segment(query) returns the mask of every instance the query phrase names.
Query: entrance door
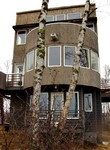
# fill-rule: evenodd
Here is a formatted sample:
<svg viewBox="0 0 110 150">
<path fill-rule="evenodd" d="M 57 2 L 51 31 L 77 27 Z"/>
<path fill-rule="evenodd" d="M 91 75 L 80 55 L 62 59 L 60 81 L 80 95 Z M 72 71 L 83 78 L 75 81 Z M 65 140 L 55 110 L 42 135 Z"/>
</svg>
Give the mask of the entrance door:
<svg viewBox="0 0 110 150">
<path fill-rule="evenodd" d="M 16 64 L 15 67 L 14 74 L 16 82 L 15 84 L 19 86 L 19 85 L 23 85 L 23 64 Z"/>
</svg>

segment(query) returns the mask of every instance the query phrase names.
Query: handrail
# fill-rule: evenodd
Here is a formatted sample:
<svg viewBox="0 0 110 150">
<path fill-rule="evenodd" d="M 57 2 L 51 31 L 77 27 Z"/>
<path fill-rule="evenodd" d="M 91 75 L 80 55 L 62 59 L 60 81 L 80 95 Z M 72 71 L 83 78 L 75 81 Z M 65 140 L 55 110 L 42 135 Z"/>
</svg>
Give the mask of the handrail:
<svg viewBox="0 0 110 150">
<path fill-rule="evenodd" d="M 23 75 L 22 74 L 18 74 L 15 73 L 11 74 L 7 74 L 6 79 L 6 87 L 9 87 L 7 88 L 12 87 L 21 87 L 23 84 Z"/>
</svg>

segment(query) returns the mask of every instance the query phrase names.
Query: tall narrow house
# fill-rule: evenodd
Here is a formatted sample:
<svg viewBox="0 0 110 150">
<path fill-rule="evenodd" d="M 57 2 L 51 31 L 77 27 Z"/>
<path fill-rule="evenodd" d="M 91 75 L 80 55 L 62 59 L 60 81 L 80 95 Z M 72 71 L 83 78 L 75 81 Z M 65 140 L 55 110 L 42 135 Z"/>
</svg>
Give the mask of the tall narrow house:
<svg viewBox="0 0 110 150">
<path fill-rule="evenodd" d="M 58 122 L 59 116 L 66 99 L 66 95 L 68 90 L 69 85 L 71 82 L 72 66 L 74 58 L 75 50 L 77 45 L 81 22 L 84 9 L 84 5 L 80 5 L 76 6 L 72 6 L 53 8 L 49 8 L 46 20 L 46 26 L 45 49 L 45 54 L 44 69 L 42 83 L 40 101 L 40 120 L 47 119 L 47 112 L 53 112 L 52 115 L 55 124 L 59 123 Z M 88 19 L 86 31 L 80 64 L 80 70 L 78 82 L 74 93 L 72 99 L 67 119 L 67 123 L 69 122 L 72 126 L 78 122 L 82 118 L 84 129 L 86 139 L 93 140 L 95 139 L 97 141 L 100 136 L 101 132 L 101 109 L 100 86 L 99 59 L 98 43 L 97 26 L 97 20 L 95 11 L 95 6 L 93 3 L 91 6 L 91 13 Z M 11 112 L 16 120 L 20 120 L 20 123 L 26 124 L 26 120 L 25 118 L 26 114 L 31 108 L 31 100 L 32 100 L 34 76 L 35 63 L 37 60 L 36 54 L 37 52 L 37 41 L 38 19 L 39 14 L 41 10 L 34 10 L 36 11 L 18 12 L 16 18 L 16 24 L 13 28 L 15 32 L 14 48 L 13 55 L 13 63 L 12 74 L 7 75 L 6 94 L 11 95 Z"/>
</svg>

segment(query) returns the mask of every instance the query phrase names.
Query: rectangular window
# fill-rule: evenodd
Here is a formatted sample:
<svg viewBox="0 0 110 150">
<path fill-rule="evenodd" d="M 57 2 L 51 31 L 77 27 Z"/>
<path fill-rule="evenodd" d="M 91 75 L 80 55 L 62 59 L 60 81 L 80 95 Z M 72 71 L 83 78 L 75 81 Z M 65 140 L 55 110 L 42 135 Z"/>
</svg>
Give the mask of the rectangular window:
<svg viewBox="0 0 110 150">
<path fill-rule="evenodd" d="M 58 14 L 60 15 L 56 15 L 55 18 L 56 21 L 65 20 L 65 14 Z"/>
<path fill-rule="evenodd" d="M 51 93 L 51 105 L 52 117 L 54 122 L 58 122 L 62 108 L 63 108 L 64 101 L 64 97 L 63 93 L 59 92 L 55 92 Z"/>
<path fill-rule="evenodd" d="M 26 65 L 26 71 L 29 71 L 33 69 L 35 64 L 34 63 L 34 51 L 32 51 L 27 54 Z"/>
<path fill-rule="evenodd" d="M 54 16 L 50 15 L 46 17 L 46 22 L 50 22 L 54 21 Z"/>
<path fill-rule="evenodd" d="M 74 61 L 75 49 L 75 47 L 71 46 L 65 46 L 64 49 L 64 65 L 67 66 L 72 66 Z"/>
<path fill-rule="evenodd" d="M 70 106 L 68 115 L 67 119 L 78 119 L 79 117 L 79 93 L 78 92 L 74 92 L 74 94 L 73 94 Z"/>
<path fill-rule="evenodd" d="M 89 63 L 90 65 L 89 60 L 89 50 L 85 49 L 80 50 L 82 51 L 82 53 L 80 62 L 80 66 L 83 67 L 89 68 L 90 67 Z"/>
<path fill-rule="evenodd" d="M 47 118 L 48 110 L 48 93 L 41 93 L 40 96 L 39 109 L 39 113 L 40 111 L 39 116 L 39 117 L 44 119 Z"/>
<path fill-rule="evenodd" d="M 40 119 L 46 119 L 47 118 L 48 110 L 48 93 L 41 93 L 40 95 L 39 108 L 39 115 Z M 30 95 L 29 103 L 30 109 L 31 110 L 33 109 L 31 108 L 32 106 L 33 95 Z"/>
<path fill-rule="evenodd" d="M 92 112 L 93 108 L 92 103 L 92 94 L 90 93 L 86 94 L 84 94 L 84 102 L 85 106 L 84 104 L 85 108 L 85 112 Z"/>
<path fill-rule="evenodd" d="M 51 46 L 49 47 L 48 60 L 48 66 L 51 67 L 57 66 L 61 66 L 61 47 L 59 46 Z"/>
<path fill-rule="evenodd" d="M 93 51 L 91 51 L 91 68 L 96 71 L 99 71 L 99 65 L 98 54 Z"/>
<path fill-rule="evenodd" d="M 86 26 L 93 31 L 94 31 L 94 25 L 92 24 L 87 24 Z"/>
<path fill-rule="evenodd" d="M 23 31 L 18 31 L 17 34 L 17 45 L 25 44 L 26 42 L 26 31 L 25 31 L 21 30 Z"/>
<path fill-rule="evenodd" d="M 82 18 L 81 13 L 68 13 L 67 15 L 67 19 L 78 19 Z"/>
</svg>

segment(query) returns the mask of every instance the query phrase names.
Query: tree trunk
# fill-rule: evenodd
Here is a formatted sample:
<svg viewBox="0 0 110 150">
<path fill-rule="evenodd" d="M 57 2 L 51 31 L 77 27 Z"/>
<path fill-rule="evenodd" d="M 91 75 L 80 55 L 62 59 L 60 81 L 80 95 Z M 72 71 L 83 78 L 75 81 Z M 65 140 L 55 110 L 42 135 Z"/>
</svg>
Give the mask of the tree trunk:
<svg viewBox="0 0 110 150">
<path fill-rule="evenodd" d="M 77 47 L 75 52 L 75 56 L 74 63 L 72 69 L 72 74 L 71 83 L 68 90 L 67 97 L 65 102 L 64 107 L 62 111 L 59 123 L 57 129 L 59 133 L 59 134 L 63 131 L 65 123 L 66 123 L 66 121 L 68 113 L 72 98 L 74 91 L 78 81 L 78 77 L 80 68 L 80 64 L 81 50 L 83 46 L 85 33 L 86 31 L 86 25 L 89 13 L 90 5 L 90 0 L 86 0 L 85 8 L 82 20 L 82 25 L 81 25 L 79 34 Z"/>
<path fill-rule="evenodd" d="M 48 4 L 49 0 L 43 0 L 42 3 L 41 14 L 40 12 L 39 19 L 39 26 L 38 31 L 37 35 L 38 34 L 37 51 L 37 59 L 35 71 L 34 80 L 34 88 L 32 104 L 32 135 L 33 133 L 32 138 L 32 146 L 33 150 L 36 149 L 38 149 L 39 143 L 39 102 L 41 90 L 41 84 L 42 76 L 44 68 L 44 64 L 45 48 L 45 34 L 46 18 L 48 8 Z"/>
</svg>

